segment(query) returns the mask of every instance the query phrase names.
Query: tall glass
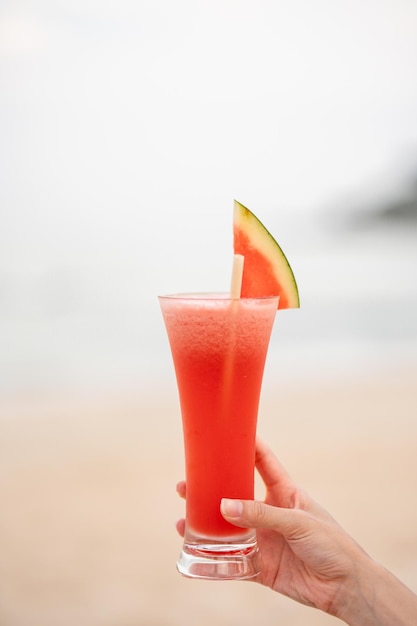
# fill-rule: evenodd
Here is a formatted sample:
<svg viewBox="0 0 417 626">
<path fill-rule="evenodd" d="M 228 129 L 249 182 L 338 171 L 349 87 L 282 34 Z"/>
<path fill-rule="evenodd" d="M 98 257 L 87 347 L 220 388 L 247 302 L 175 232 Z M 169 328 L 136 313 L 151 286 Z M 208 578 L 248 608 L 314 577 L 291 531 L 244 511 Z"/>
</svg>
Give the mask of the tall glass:
<svg viewBox="0 0 417 626">
<path fill-rule="evenodd" d="M 210 579 L 242 579 L 254 577 L 259 573 L 259 559 L 255 531 L 239 528 L 227 522 L 220 513 L 220 498 L 253 499 L 256 427 L 259 401 L 264 368 L 270 336 L 278 303 L 278 297 L 250 299 L 232 299 L 226 294 L 179 294 L 159 297 L 160 304 L 169 339 L 176 374 L 182 417 L 187 485 L 186 504 L 186 526 L 183 546 L 177 565 L 179 572 L 185 576 Z"/>
</svg>

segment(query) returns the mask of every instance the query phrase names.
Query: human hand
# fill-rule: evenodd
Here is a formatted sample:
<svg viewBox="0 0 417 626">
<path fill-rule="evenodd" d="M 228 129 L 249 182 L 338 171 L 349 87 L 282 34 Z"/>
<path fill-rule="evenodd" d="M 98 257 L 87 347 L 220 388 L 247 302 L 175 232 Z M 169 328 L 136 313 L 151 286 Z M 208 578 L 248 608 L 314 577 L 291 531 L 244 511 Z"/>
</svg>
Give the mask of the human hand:
<svg viewBox="0 0 417 626">
<path fill-rule="evenodd" d="M 265 502 L 222 499 L 221 511 L 226 520 L 235 525 L 247 528 L 255 528 L 262 561 L 262 571 L 253 580 L 306 605 L 316 607 L 345 621 L 352 626 L 374 626 L 411 625 L 417 622 L 417 597 L 391 574 L 370 558 L 364 551 L 342 528 L 331 515 L 294 483 L 269 448 L 258 440 L 256 451 L 256 467 L 264 482 L 266 489 Z M 181 497 L 186 497 L 186 482 L 180 482 L 176 488 Z M 182 519 L 177 522 L 177 530 L 183 537 L 186 522 Z"/>
<path fill-rule="evenodd" d="M 327 612 L 331 612 L 341 586 L 352 573 L 356 561 L 365 553 L 341 528 L 329 514 L 294 483 L 269 448 L 258 440 L 256 452 L 256 467 L 266 486 L 265 502 L 232 500 L 222 499 L 221 514 L 231 523 L 238 526 L 257 529 L 257 538 L 262 560 L 262 571 L 254 580 L 304 604 L 317 607 Z M 177 484 L 177 490 L 182 497 L 186 496 L 186 482 Z M 177 524 L 178 533 L 184 534 L 185 522 L 182 518 Z"/>
</svg>

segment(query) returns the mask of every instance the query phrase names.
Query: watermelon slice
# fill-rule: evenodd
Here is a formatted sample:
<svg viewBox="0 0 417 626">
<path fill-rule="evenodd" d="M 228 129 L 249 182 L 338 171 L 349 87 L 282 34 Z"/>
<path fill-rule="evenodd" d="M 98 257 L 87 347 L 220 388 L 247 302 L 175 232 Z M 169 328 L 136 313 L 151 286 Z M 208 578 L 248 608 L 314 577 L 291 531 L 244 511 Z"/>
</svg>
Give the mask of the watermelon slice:
<svg viewBox="0 0 417 626">
<path fill-rule="evenodd" d="M 300 303 L 297 285 L 293 272 L 284 253 L 276 241 L 257 217 L 247 208 L 235 200 L 234 205 L 233 233 L 234 237 L 234 253 L 244 255 L 244 261 L 241 298 L 252 297 L 279 296 L 278 309 L 298 308 Z"/>
</svg>

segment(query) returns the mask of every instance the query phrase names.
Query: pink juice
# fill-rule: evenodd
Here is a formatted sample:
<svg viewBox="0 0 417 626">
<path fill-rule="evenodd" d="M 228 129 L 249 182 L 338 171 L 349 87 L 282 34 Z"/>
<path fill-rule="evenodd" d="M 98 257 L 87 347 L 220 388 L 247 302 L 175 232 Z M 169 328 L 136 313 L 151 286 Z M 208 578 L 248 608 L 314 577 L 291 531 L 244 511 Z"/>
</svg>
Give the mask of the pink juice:
<svg viewBox="0 0 417 626">
<path fill-rule="evenodd" d="M 226 523 L 219 510 L 221 497 L 249 499 L 254 498 L 254 469 L 257 416 L 263 374 L 269 341 L 277 307 L 278 298 L 243 299 L 233 300 L 219 294 L 190 294 L 160 297 L 160 301 L 170 343 L 176 374 L 182 413 L 187 483 L 186 512 L 186 539 L 192 542 L 194 537 L 210 540 L 238 538 L 248 532 Z"/>
</svg>

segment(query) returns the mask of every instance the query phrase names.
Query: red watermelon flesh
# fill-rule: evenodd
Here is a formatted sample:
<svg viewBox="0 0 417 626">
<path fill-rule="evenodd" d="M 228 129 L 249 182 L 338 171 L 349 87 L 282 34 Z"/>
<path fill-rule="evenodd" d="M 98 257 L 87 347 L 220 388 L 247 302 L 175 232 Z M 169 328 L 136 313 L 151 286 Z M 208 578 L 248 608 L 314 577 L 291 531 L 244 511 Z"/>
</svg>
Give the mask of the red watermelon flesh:
<svg viewBox="0 0 417 626">
<path fill-rule="evenodd" d="M 298 290 L 293 272 L 285 255 L 279 245 L 262 223 L 252 212 L 235 200 L 234 205 L 234 221 L 233 225 L 234 243 L 234 253 L 244 255 L 244 264 L 241 294 L 241 298 L 275 296 L 279 296 L 278 309 L 298 308 L 300 304 Z"/>
</svg>

